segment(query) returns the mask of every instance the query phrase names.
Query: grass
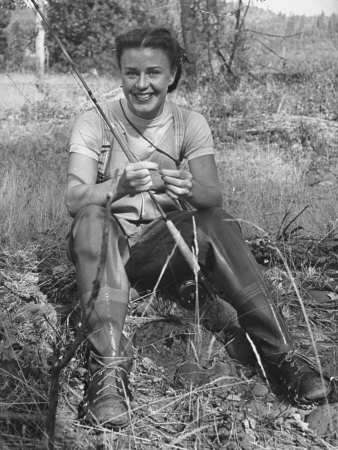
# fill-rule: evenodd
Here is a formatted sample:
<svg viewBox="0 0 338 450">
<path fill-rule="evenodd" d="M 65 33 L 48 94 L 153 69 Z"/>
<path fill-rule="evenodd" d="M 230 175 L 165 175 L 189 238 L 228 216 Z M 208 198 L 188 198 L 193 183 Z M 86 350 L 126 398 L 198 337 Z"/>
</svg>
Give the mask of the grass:
<svg viewBox="0 0 338 450">
<path fill-rule="evenodd" d="M 75 115 L 90 105 L 71 75 L 50 75 L 40 80 L 29 74 L 1 74 L 0 85 L 7 95 L 1 97 L 0 112 L 1 131 L 0 150 L 2 156 L 0 164 L 0 260 L 1 280 L 0 349 L 2 361 L 0 372 L 0 448 L 45 449 L 44 419 L 49 377 L 49 366 L 56 342 L 62 351 L 73 339 L 78 320 L 74 277 L 65 255 L 65 237 L 71 222 L 64 205 L 64 187 L 67 159 L 67 143 Z M 288 78 L 260 75 L 244 77 L 236 91 L 228 91 L 220 79 L 217 84 L 200 85 L 192 91 L 186 85 L 173 96 L 176 101 L 199 111 L 207 117 L 214 134 L 216 154 L 226 210 L 240 220 L 246 237 L 257 254 L 259 250 L 274 263 L 266 275 L 275 290 L 279 305 L 303 349 L 313 356 L 301 311 L 290 281 L 272 245 L 279 244 L 289 260 L 297 285 L 305 299 L 320 354 L 324 355 L 324 366 L 332 371 L 336 370 L 336 303 L 328 301 L 326 309 L 307 297 L 308 290 L 328 284 L 329 277 L 318 261 L 323 256 L 335 264 L 336 256 L 315 243 L 328 233 L 335 234 L 338 207 L 336 180 L 326 176 L 337 155 L 330 149 L 318 145 L 318 135 L 300 129 L 290 141 L 280 136 L 275 139 L 249 139 L 245 136 L 234 138 L 227 134 L 224 124 L 229 117 L 265 114 L 302 115 L 336 120 L 337 100 L 335 73 L 338 69 L 331 60 L 311 61 L 298 55 L 293 67 L 301 75 L 301 82 Z M 63 373 L 57 421 L 58 448 L 69 449 L 235 448 L 257 446 L 268 449 L 315 448 L 335 448 L 304 429 L 305 412 L 289 409 L 286 403 L 277 404 L 274 398 L 262 401 L 251 395 L 254 382 L 260 383 L 259 377 L 250 378 L 250 370 L 231 362 L 222 345 L 199 326 L 190 333 L 192 344 L 186 345 L 179 327 L 156 341 L 159 352 L 174 352 L 175 345 L 184 349 L 182 358 L 194 362 L 204 356 L 203 365 L 211 371 L 218 360 L 231 371 L 222 379 L 202 385 L 175 384 L 170 371 L 153 363 L 146 345 L 137 356 L 131 379 L 135 397 L 131 407 L 135 418 L 132 429 L 124 432 L 96 434 L 77 420 L 77 408 L 81 403 L 84 378 L 84 362 L 82 348 Z M 130 333 L 154 320 L 174 314 L 194 327 L 194 318 L 159 296 L 145 317 L 139 317 L 132 302 L 126 329 Z M 100 78 L 91 77 L 87 80 L 101 102 L 111 98 L 118 90 L 118 81 L 112 77 Z M 308 205 L 291 228 L 302 227 L 297 238 L 281 244 L 275 241 L 279 230 Z M 320 168 L 320 182 L 313 183 L 313 173 Z M 57 304 L 57 316 L 46 305 Z M 273 404 L 272 413 L 265 405 Z"/>
</svg>

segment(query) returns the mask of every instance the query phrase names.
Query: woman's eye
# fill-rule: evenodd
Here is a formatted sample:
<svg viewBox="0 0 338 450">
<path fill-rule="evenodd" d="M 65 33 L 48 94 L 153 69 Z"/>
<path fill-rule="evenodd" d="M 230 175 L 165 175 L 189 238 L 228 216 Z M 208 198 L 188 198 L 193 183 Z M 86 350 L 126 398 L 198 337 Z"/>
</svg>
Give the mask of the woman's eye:
<svg viewBox="0 0 338 450">
<path fill-rule="evenodd" d="M 125 76 L 129 77 L 133 77 L 137 76 L 137 73 L 134 71 L 127 71 L 126 73 L 125 71 Z"/>
<path fill-rule="evenodd" d="M 151 70 L 150 72 L 149 70 L 149 75 L 152 76 L 157 76 L 161 73 L 157 70 Z"/>
</svg>

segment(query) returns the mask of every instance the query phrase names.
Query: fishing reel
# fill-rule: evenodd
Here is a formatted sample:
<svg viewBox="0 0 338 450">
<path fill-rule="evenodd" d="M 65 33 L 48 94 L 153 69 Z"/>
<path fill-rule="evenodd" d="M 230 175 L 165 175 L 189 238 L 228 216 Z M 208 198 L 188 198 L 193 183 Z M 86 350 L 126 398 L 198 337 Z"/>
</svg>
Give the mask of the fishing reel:
<svg viewBox="0 0 338 450">
<path fill-rule="evenodd" d="M 208 294 L 205 288 L 201 282 L 196 283 L 196 280 L 192 279 L 187 279 L 182 282 L 178 287 L 178 301 L 183 308 L 190 310 L 195 310 L 198 302 L 199 308 L 203 306 L 207 300 Z"/>
</svg>

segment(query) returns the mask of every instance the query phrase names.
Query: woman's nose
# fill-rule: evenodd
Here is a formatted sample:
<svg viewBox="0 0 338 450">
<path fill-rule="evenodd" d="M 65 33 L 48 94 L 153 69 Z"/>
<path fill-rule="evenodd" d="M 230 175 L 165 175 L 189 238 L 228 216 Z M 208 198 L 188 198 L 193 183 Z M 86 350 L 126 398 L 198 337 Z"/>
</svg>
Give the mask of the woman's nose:
<svg viewBox="0 0 338 450">
<path fill-rule="evenodd" d="M 149 84 L 147 75 L 141 73 L 138 78 L 137 82 L 137 86 L 139 89 L 143 89 L 147 87 L 148 85 Z"/>
</svg>

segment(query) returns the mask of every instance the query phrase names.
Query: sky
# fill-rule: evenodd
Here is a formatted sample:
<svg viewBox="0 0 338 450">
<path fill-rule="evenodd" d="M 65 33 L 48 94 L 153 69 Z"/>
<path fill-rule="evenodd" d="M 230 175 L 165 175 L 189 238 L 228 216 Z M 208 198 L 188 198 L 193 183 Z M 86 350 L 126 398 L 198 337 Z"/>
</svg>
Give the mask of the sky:
<svg viewBox="0 0 338 450">
<path fill-rule="evenodd" d="M 276 13 L 281 12 L 287 15 L 291 14 L 300 15 L 305 15 L 309 16 L 314 15 L 318 15 L 324 12 L 324 14 L 329 16 L 334 13 L 338 14 L 338 0 L 254 0 L 253 3 L 256 6 L 261 7 L 265 9 L 269 9 Z"/>
</svg>

